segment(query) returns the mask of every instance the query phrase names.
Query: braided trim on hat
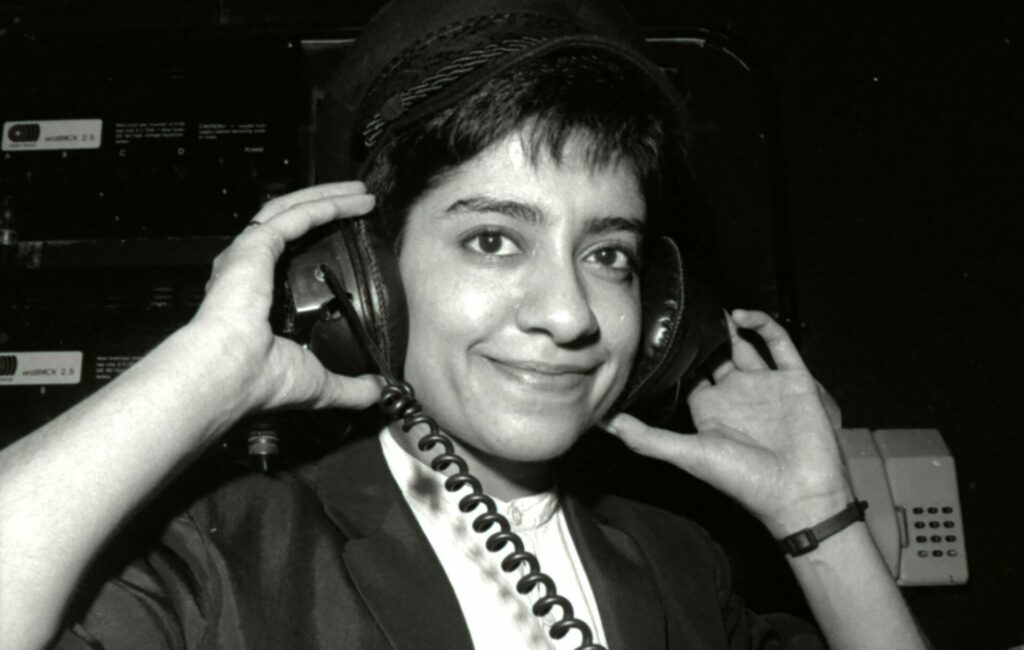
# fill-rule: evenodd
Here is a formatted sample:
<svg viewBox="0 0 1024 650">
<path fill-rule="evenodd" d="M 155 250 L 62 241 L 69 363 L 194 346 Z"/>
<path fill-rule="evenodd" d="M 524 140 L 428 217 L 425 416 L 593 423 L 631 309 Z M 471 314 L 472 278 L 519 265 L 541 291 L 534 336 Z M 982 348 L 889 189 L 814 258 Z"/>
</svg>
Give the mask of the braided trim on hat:
<svg viewBox="0 0 1024 650">
<path fill-rule="evenodd" d="M 458 57 L 421 82 L 389 98 L 367 123 L 363 130 L 364 141 L 367 149 L 372 149 L 377 140 L 388 124 L 398 119 L 410 106 L 440 90 L 493 60 L 522 51 L 545 40 L 534 37 L 520 37 L 489 45 Z"/>
<path fill-rule="evenodd" d="M 401 51 L 381 72 L 365 96 L 363 104 L 364 116 L 376 109 L 365 121 L 361 131 L 366 149 L 372 149 L 389 125 L 397 120 L 413 106 L 490 63 L 520 53 L 551 39 L 580 32 L 577 26 L 557 18 L 529 12 L 484 15 L 457 21 L 416 41 Z M 401 88 L 404 76 L 412 85 Z M 416 79 L 417 73 L 426 74 L 424 78 Z M 388 90 L 389 85 L 399 87 Z"/>
<path fill-rule="evenodd" d="M 431 57 L 424 54 L 429 50 L 452 42 L 456 43 L 468 35 L 484 36 L 497 33 L 509 34 L 508 24 L 516 25 L 521 30 L 541 29 L 579 32 L 578 28 L 568 22 L 545 15 L 528 12 L 518 13 L 506 12 L 468 18 L 448 24 L 443 28 L 418 39 L 406 47 L 384 68 L 380 71 L 374 86 L 381 86 L 391 77 L 400 71 L 414 65 L 418 66 L 431 65 L 438 55 Z M 375 92 L 371 88 L 370 95 Z M 444 58 L 444 52 L 439 57 Z"/>
</svg>

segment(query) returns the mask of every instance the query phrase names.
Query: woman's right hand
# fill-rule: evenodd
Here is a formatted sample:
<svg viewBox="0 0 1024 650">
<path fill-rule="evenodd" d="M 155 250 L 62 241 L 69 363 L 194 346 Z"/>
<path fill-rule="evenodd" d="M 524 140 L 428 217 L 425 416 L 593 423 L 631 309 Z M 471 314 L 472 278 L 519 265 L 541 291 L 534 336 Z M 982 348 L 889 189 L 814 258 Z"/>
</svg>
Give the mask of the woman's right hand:
<svg viewBox="0 0 1024 650">
<path fill-rule="evenodd" d="M 216 354 L 241 374 L 243 395 L 237 396 L 246 412 L 289 406 L 360 409 L 373 404 L 379 397 L 382 380 L 375 376 L 347 377 L 328 372 L 309 350 L 293 341 L 273 334 L 268 320 L 274 292 L 274 268 L 287 243 L 299 238 L 311 229 L 335 219 L 364 215 L 374 208 L 375 200 L 362 183 L 355 181 L 313 186 L 270 200 L 224 251 L 214 260 L 212 274 L 206 286 L 206 296 L 189 327 L 211 354 Z"/>
<path fill-rule="evenodd" d="M 38 429 L 0 451 L 0 631 L 3 647 L 46 648 L 63 623 L 62 615 L 82 575 L 96 553 L 142 503 L 239 418 L 254 411 L 287 406 L 365 408 L 377 400 L 381 385 L 375 376 L 343 377 L 328 372 L 311 353 L 295 342 L 273 335 L 268 319 L 273 296 L 275 266 L 287 243 L 330 220 L 367 214 L 375 204 L 362 183 L 350 181 L 307 188 L 268 202 L 253 220 L 215 260 L 205 299 L 189 324 L 175 332 L 116 379 Z"/>
</svg>

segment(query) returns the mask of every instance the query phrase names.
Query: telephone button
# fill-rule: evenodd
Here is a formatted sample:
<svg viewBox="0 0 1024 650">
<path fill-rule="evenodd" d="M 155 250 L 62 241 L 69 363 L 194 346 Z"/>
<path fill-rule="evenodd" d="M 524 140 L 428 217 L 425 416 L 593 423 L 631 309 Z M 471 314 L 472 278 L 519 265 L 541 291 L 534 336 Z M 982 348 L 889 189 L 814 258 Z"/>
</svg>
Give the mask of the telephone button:
<svg viewBox="0 0 1024 650">
<path fill-rule="evenodd" d="M 928 525 L 932 528 L 939 528 L 940 526 L 940 522 L 936 521 L 930 521 Z"/>
<path fill-rule="evenodd" d="M 927 510 L 929 514 L 938 514 L 939 510 L 937 507 L 929 507 Z"/>
<path fill-rule="evenodd" d="M 954 535 L 947 535 L 945 539 L 948 542 L 956 542 L 958 538 Z"/>
<path fill-rule="evenodd" d="M 946 514 L 950 514 L 954 511 L 953 507 L 947 506 L 946 506 L 942 508 L 942 512 Z"/>
<path fill-rule="evenodd" d="M 916 527 L 914 528 L 922 529 L 926 527 L 926 524 L 923 522 L 915 522 L 914 526 Z"/>
<path fill-rule="evenodd" d="M 936 535 L 931 537 L 931 541 L 937 543 L 942 541 L 942 537 L 938 535 Z"/>
<path fill-rule="evenodd" d="M 936 551 L 932 551 L 932 555 L 935 557 L 943 557 L 944 553 L 940 550 L 934 550 Z"/>
<path fill-rule="evenodd" d="M 929 539 L 925 536 L 917 536 L 915 540 L 919 543 L 926 543 Z"/>
<path fill-rule="evenodd" d="M 957 550 L 955 549 L 951 549 L 947 551 L 947 555 L 951 557 L 957 557 L 959 554 Z"/>
<path fill-rule="evenodd" d="M 955 522 L 951 521 L 946 521 L 942 524 L 947 528 L 951 528 L 955 527 Z"/>
<path fill-rule="evenodd" d="M 928 551 L 923 550 L 919 550 L 921 551 L 918 551 L 918 556 L 922 558 L 927 558 L 929 555 Z"/>
<path fill-rule="evenodd" d="M 924 508 L 920 507 L 914 507 L 912 511 L 914 515 L 915 514 L 919 515 L 924 513 Z"/>
</svg>

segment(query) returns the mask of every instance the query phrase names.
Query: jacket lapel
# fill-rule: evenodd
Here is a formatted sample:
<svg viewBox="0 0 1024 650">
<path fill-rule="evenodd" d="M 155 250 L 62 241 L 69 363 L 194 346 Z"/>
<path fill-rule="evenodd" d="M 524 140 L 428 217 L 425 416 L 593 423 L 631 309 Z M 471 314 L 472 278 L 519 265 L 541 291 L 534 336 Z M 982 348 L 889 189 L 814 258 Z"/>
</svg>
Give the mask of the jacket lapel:
<svg viewBox="0 0 1024 650">
<path fill-rule="evenodd" d="M 472 649 L 470 636 L 453 590 L 442 567 L 390 474 L 376 436 L 369 436 L 346 445 L 337 453 L 321 462 L 318 471 L 317 489 L 328 515 L 349 539 L 343 550 L 343 557 L 356 587 L 391 643 L 396 649 L 417 648 Z"/>
<path fill-rule="evenodd" d="M 377 437 L 372 435 L 351 442 L 318 465 L 317 490 L 329 517 L 348 538 L 342 553 L 353 582 L 394 648 L 472 650 L 472 642 L 456 597 L 442 567 L 387 469 Z M 642 648 L 654 650 L 666 647 L 665 612 L 646 557 L 627 533 L 601 522 L 571 494 L 563 502 L 569 528 L 595 595 L 609 648 Z"/>
<path fill-rule="evenodd" d="M 575 497 L 569 496 L 563 499 L 567 522 L 597 601 L 607 642 L 609 648 L 642 648 L 655 650 L 666 647 L 665 614 L 658 591 L 651 577 L 652 569 L 637 545 L 626 533 L 597 521 Z"/>
</svg>

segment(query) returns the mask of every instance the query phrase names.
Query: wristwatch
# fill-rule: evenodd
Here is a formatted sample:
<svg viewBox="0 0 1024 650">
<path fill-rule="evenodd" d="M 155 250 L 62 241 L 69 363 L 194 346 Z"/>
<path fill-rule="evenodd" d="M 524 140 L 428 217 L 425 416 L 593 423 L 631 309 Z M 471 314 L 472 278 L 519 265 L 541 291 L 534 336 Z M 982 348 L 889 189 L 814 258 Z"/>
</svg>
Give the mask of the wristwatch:
<svg viewBox="0 0 1024 650">
<path fill-rule="evenodd" d="M 818 548 L 821 542 L 843 530 L 855 522 L 864 520 L 864 513 L 868 506 L 867 501 L 855 500 L 848 504 L 846 508 L 812 527 L 804 529 L 778 540 L 779 545 L 785 553 L 794 557 L 806 554 Z"/>
</svg>

